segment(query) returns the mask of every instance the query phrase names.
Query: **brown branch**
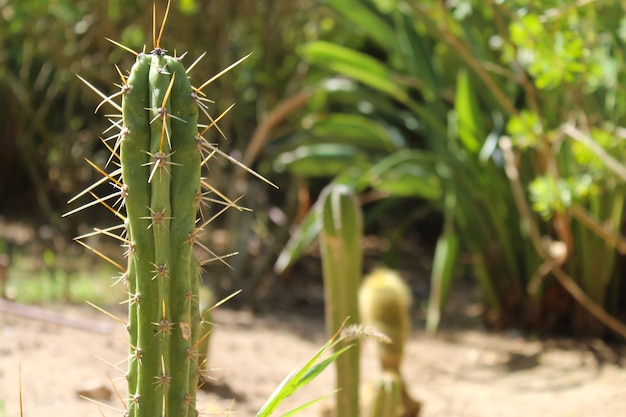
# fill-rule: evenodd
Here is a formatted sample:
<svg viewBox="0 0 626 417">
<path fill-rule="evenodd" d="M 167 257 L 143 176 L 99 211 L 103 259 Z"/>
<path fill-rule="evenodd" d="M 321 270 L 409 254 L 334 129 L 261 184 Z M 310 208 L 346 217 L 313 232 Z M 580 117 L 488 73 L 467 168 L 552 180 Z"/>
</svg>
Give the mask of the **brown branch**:
<svg viewBox="0 0 626 417">
<path fill-rule="evenodd" d="M 2 299 L 0 299 L 0 311 L 7 313 L 42 321 L 58 324 L 63 326 L 76 328 L 87 331 L 104 334 L 111 334 L 111 326 L 101 322 L 77 317 L 69 317 L 63 314 L 51 310 L 38 307 L 21 304 Z"/>
<path fill-rule="evenodd" d="M 270 132 L 284 119 L 295 110 L 305 105 L 313 95 L 315 90 L 311 88 L 303 90 L 295 95 L 284 100 L 275 108 L 269 114 L 256 129 L 244 154 L 242 161 L 244 165 L 250 167 L 260 153 L 263 147 L 269 139 Z M 239 181 L 244 172 L 238 171 L 235 175 L 235 182 Z"/>
</svg>

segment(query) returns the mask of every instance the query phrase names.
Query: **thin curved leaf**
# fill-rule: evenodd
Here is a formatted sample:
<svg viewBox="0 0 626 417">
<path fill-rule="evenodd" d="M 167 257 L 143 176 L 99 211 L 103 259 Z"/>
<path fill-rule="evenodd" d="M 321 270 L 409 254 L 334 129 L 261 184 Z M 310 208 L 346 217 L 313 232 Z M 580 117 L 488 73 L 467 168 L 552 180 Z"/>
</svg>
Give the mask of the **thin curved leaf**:
<svg viewBox="0 0 626 417">
<path fill-rule="evenodd" d="M 276 273 L 281 274 L 301 257 L 312 242 L 319 234 L 321 226 L 318 210 L 314 206 L 307 214 L 299 226 L 295 231 L 281 252 L 275 264 L 274 269 Z"/>
<path fill-rule="evenodd" d="M 324 177 L 335 176 L 347 168 L 353 166 L 362 164 L 367 158 L 355 146 L 327 143 L 317 144 L 299 146 L 293 150 L 281 153 L 275 159 L 274 164 L 274 168 L 278 173 L 287 170 L 293 174 L 305 177 Z"/>
<path fill-rule="evenodd" d="M 319 140 L 330 140 L 334 143 L 353 145 L 364 148 L 388 152 L 393 152 L 397 147 L 389 131 L 379 123 L 365 116 L 356 114 L 336 113 L 317 120 L 311 128 L 311 134 Z"/>
<path fill-rule="evenodd" d="M 395 41 L 393 30 L 383 17 L 368 7 L 363 1 L 357 0 L 328 0 L 325 2 L 343 16 L 343 18 L 356 25 L 360 28 L 373 40 L 380 46 L 384 48 L 391 48 Z"/>
<path fill-rule="evenodd" d="M 398 100 L 404 102 L 408 101 L 409 97 L 405 90 L 393 81 L 393 73 L 382 63 L 369 55 L 338 45 L 323 41 L 316 41 L 302 46 L 299 50 L 300 54 L 309 62 L 325 68 L 333 72 L 339 73 L 363 83 L 371 87 L 382 91 L 392 96 Z"/>
<path fill-rule="evenodd" d="M 468 71 L 464 70 L 458 74 L 456 96 L 454 105 L 458 121 L 458 134 L 461 142 L 467 150 L 473 154 L 479 153 L 486 136 L 482 122 L 482 115 L 479 108 L 475 93 L 472 86 Z"/>
<path fill-rule="evenodd" d="M 433 155 L 415 150 L 406 150 L 397 152 L 383 159 L 373 166 L 368 173 L 370 183 L 372 187 L 378 190 L 395 196 L 406 197 L 419 196 L 428 199 L 441 199 L 442 191 L 441 181 L 435 170 L 435 160 Z"/>
</svg>

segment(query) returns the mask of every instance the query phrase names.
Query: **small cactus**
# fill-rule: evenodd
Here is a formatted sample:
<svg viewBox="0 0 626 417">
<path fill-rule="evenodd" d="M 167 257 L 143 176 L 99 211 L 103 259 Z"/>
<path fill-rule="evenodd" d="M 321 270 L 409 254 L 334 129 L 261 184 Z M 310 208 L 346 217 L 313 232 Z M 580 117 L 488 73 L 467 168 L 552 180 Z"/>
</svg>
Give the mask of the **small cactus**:
<svg viewBox="0 0 626 417">
<path fill-rule="evenodd" d="M 400 415 L 401 405 L 401 382 L 396 374 L 384 372 L 379 380 L 375 395 L 368 413 L 366 415 L 370 417 L 397 417 Z"/>
<path fill-rule="evenodd" d="M 364 280 L 359 290 L 359 308 L 363 324 L 371 327 L 389 337 L 390 341 L 379 339 L 377 343 L 377 349 L 382 372 L 379 389 L 372 409 L 386 409 L 385 414 L 378 415 L 393 415 L 397 417 L 413 417 L 418 416 L 421 408 L 421 403 L 411 398 L 401 375 L 401 365 L 404 355 L 404 349 L 410 329 L 409 307 L 412 299 L 410 289 L 407 285 L 395 271 L 383 268 L 378 268 L 371 272 Z M 400 393 L 401 405 L 397 404 L 397 393 Z M 395 414 L 388 414 L 393 410 Z"/>
<path fill-rule="evenodd" d="M 121 116 L 111 118 L 115 144 L 109 147 L 113 159 L 120 167 L 108 173 L 92 164 L 102 175 L 102 179 L 75 197 L 90 194 L 123 221 L 123 225 L 95 232 L 115 237 L 126 247 L 127 267 L 111 262 L 123 271 L 121 281 L 127 284 L 129 311 L 128 326 L 130 348 L 127 377 L 128 387 L 127 415 L 132 417 L 153 416 L 196 417 L 196 395 L 199 373 L 198 357 L 205 353 L 208 330 L 199 309 L 200 263 L 194 254 L 193 247 L 198 234 L 207 224 L 197 221 L 203 199 L 203 187 L 223 198 L 225 207 L 237 207 L 234 203 L 215 190 L 201 178 L 201 168 L 218 150 L 204 139 L 203 134 L 220 119 L 209 116 L 202 89 L 241 60 L 197 88 L 193 88 L 180 56 L 171 56 L 159 45 L 169 10 L 169 2 L 159 34 L 154 30 L 154 50 L 137 53 L 122 45 L 112 42 L 135 55 L 136 60 L 127 77 L 118 69 L 121 80 L 121 91 L 108 97 L 83 80 L 109 104 L 121 112 Z M 112 195 L 100 199 L 92 191 L 104 182 L 111 182 L 118 190 Z M 210 119 L 205 127 L 197 124 L 200 112 Z M 118 206 L 107 204 L 113 197 L 117 197 Z M 80 210 L 95 204 L 91 202 L 67 214 Z M 113 99 L 121 96 L 122 104 L 117 104 Z M 203 353 L 198 353 L 198 345 L 202 345 Z"/>
</svg>

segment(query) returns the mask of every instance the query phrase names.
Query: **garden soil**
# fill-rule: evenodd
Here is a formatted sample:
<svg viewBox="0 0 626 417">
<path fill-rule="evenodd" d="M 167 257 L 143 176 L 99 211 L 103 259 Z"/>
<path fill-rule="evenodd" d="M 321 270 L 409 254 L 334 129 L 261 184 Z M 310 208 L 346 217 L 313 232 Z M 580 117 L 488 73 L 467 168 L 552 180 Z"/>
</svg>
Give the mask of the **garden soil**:
<svg viewBox="0 0 626 417">
<path fill-rule="evenodd" d="M 485 331 L 478 325 L 448 327 L 434 337 L 426 336 L 419 326 L 414 327 L 408 343 L 403 371 L 412 395 L 423 402 L 423 417 L 470 417 L 626 417 L 626 371 L 620 364 L 623 356 L 600 341 L 579 342 L 566 339 L 531 340 L 516 332 L 494 333 Z M 0 312 L 0 417 L 79 417 L 120 416 L 126 407 L 110 385 L 114 384 L 121 397 L 125 396 L 123 373 L 127 349 L 124 326 L 88 307 L 49 307 L 63 316 L 89 323 L 97 322 L 111 329 L 106 334 Z M 198 404 L 200 415 L 254 416 L 273 390 L 291 370 L 303 364 L 325 341 L 322 311 L 302 313 L 295 310 L 259 314 L 222 308 L 214 314 L 215 326 L 209 356 L 212 381 L 200 390 Z M 311 384 L 289 399 L 280 410 L 285 412 L 320 396 L 331 394 L 333 390 L 333 370 L 329 369 Z M 378 371 L 372 342 L 366 341 L 362 348 L 362 374 L 364 398 L 377 377 Z M 298 414 L 303 417 L 319 416 L 333 402 L 327 399 Z M 80 398 L 81 393 L 104 398 L 102 405 Z M 20 414 L 20 369 L 21 377 L 22 414 Z"/>
</svg>

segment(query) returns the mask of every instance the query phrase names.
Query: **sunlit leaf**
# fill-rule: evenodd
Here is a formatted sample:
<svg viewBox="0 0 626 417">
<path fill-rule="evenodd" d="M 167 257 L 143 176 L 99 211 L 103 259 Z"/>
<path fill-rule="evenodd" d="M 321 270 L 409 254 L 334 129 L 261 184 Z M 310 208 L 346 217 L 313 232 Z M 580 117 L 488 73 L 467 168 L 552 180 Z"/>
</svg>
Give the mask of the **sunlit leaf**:
<svg viewBox="0 0 626 417">
<path fill-rule="evenodd" d="M 380 46 L 384 48 L 392 48 L 395 41 L 393 30 L 383 17 L 367 6 L 367 3 L 359 0 L 326 0 L 326 3 L 338 12 L 345 19 L 353 24 L 358 26 L 365 34 L 371 38 Z"/>
<path fill-rule="evenodd" d="M 413 197 L 417 196 L 428 199 L 437 199 L 441 197 L 442 193 L 441 182 L 435 171 L 435 162 L 432 155 L 418 151 L 400 151 L 380 161 L 372 167 L 368 173 L 370 181 L 372 187 L 378 190 L 392 195 L 406 197 Z"/>
<path fill-rule="evenodd" d="M 291 151 L 284 152 L 277 157 L 274 162 L 274 169 L 279 172 L 287 170 L 293 174 L 306 177 L 331 177 L 352 166 L 357 166 L 363 163 L 366 159 L 359 149 L 352 146 L 346 145 L 324 143 L 322 144 L 300 146 Z"/>
<path fill-rule="evenodd" d="M 368 55 L 339 45 L 322 41 L 318 41 L 301 46 L 299 51 L 307 61 L 325 68 L 333 72 L 342 74 L 388 94 L 400 101 L 408 101 L 408 94 L 398 84 L 393 81 L 393 73 L 383 63 Z"/>
<path fill-rule="evenodd" d="M 287 269 L 296 261 L 300 259 L 313 240 L 319 235 L 320 225 L 318 210 L 313 207 L 307 214 L 302 222 L 292 234 L 291 237 L 281 252 L 275 264 L 274 270 L 279 274 L 283 273 Z"/>
<path fill-rule="evenodd" d="M 394 151 L 397 147 L 389 131 L 384 128 L 381 124 L 371 119 L 361 115 L 335 113 L 317 120 L 311 128 L 310 133 L 317 138 L 331 141 L 335 143 L 354 145 L 360 148 L 365 148 L 389 152 Z"/>
<path fill-rule="evenodd" d="M 482 117 L 468 71 L 461 71 L 457 78 L 457 87 L 455 101 L 455 107 L 458 123 L 458 134 L 461 142 L 467 150 L 474 154 L 479 152 L 486 136 L 482 121 Z"/>
</svg>

